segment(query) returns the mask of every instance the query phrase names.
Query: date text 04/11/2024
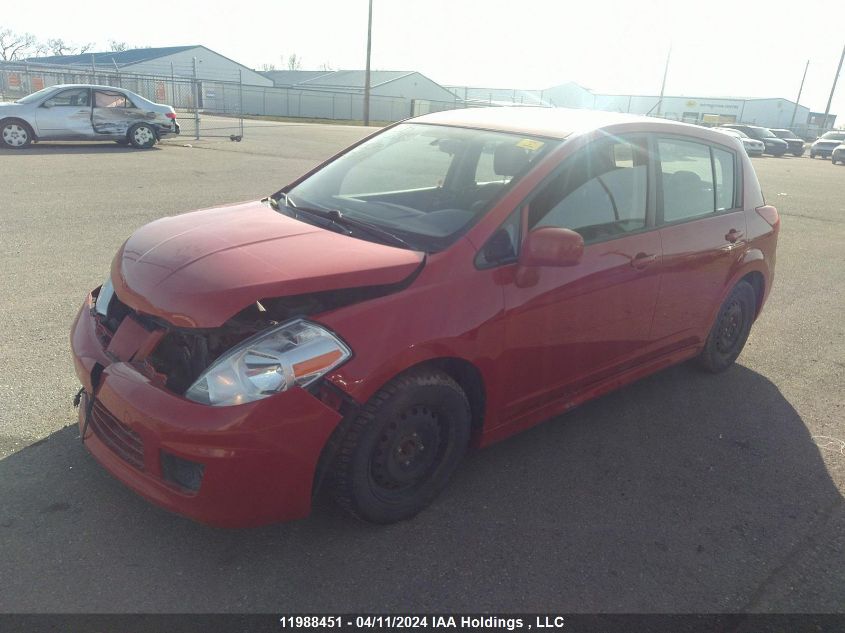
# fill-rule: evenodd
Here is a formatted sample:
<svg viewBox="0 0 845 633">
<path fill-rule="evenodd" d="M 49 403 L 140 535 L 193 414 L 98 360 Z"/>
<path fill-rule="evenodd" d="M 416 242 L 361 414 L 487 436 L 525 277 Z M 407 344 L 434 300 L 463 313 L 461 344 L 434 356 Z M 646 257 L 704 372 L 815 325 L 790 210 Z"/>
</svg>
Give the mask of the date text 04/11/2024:
<svg viewBox="0 0 845 633">
<path fill-rule="evenodd" d="M 510 631 L 521 629 L 559 629 L 565 627 L 565 619 L 561 616 L 536 616 L 534 623 L 517 617 L 485 616 L 447 616 L 369 615 L 365 616 L 285 616 L 278 619 L 282 628 L 300 629 L 305 628 L 321 629 L 356 628 L 354 629 L 383 628 L 424 629 L 433 628 L 478 630 L 489 629 L 502 629 Z"/>
</svg>

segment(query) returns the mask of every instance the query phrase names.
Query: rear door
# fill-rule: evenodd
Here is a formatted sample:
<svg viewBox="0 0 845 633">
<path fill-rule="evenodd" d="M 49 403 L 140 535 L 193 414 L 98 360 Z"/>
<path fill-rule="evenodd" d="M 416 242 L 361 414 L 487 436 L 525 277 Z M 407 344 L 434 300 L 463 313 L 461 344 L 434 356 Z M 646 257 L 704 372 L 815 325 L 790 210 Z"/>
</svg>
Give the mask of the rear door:
<svg viewBox="0 0 845 633">
<path fill-rule="evenodd" d="M 707 335 L 710 325 L 708 321 L 735 269 L 739 265 L 746 248 L 746 221 L 741 205 L 740 161 L 735 149 L 680 136 L 662 136 L 657 139 L 659 196 L 658 217 L 663 255 L 662 277 L 652 336 L 658 345 L 664 349 L 701 344 Z"/>
<path fill-rule="evenodd" d="M 537 277 L 521 284 L 516 278 L 505 285 L 506 352 L 502 364 L 512 372 L 505 384 L 508 418 L 515 419 L 537 408 L 570 395 L 636 361 L 649 347 L 652 318 L 659 288 L 660 238 L 654 226 L 654 196 L 650 175 L 648 141 L 645 136 L 625 136 L 598 140 L 567 159 L 558 171 L 528 203 L 526 230 L 547 226 L 573 229 L 585 238 L 584 258 L 576 265 L 562 268 L 546 267 L 531 270 Z"/>
<path fill-rule="evenodd" d="M 119 90 L 95 89 L 93 93 L 93 123 L 94 131 L 98 134 L 113 136 L 125 136 L 128 130 L 134 123 L 153 119 L 155 114 L 145 112 L 135 106 L 131 99 L 125 94 Z"/>
<path fill-rule="evenodd" d="M 90 89 L 86 87 L 79 87 L 59 91 L 44 101 L 36 110 L 36 121 L 39 139 L 61 138 L 74 139 L 89 138 L 93 136 L 93 130 L 91 122 L 91 108 Z"/>
</svg>

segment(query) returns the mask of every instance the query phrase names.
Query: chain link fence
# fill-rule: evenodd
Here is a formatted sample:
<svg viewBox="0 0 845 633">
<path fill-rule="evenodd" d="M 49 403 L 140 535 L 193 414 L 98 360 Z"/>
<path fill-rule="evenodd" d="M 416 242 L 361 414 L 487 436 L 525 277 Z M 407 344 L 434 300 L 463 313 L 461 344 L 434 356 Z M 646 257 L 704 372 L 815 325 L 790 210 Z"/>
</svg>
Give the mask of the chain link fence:
<svg viewBox="0 0 845 633">
<path fill-rule="evenodd" d="M 320 119 L 360 122 L 364 119 L 364 97 L 362 91 L 350 90 L 335 91 L 244 84 L 240 81 L 211 80 L 180 75 L 146 75 L 123 72 L 117 69 L 54 66 L 32 63 L 16 63 L 0 62 L 0 100 L 12 101 L 49 86 L 61 84 L 94 84 L 124 88 L 152 101 L 173 106 L 178 112 L 182 138 L 227 137 L 237 141 L 244 136 L 244 116 Z M 387 123 L 430 112 L 488 105 L 476 102 L 468 103 L 456 97 L 454 101 L 435 101 L 379 95 L 370 95 L 370 122 Z"/>
</svg>

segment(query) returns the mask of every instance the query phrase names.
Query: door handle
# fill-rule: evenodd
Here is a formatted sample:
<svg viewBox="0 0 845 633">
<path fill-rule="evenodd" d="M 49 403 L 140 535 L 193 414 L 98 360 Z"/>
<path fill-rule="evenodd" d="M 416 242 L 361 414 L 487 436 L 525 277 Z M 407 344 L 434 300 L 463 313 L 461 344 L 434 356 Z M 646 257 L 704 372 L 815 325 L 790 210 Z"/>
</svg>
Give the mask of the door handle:
<svg viewBox="0 0 845 633">
<path fill-rule="evenodd" d="M 637 269 L 644 269 L 656 260 L 657 258 L 656 254 L 648 254 L 644 252 L 639 252 L 632 258 L 631 262 L 631 266 Z"/>
<path fill-rule="evenodd" d="M 740 239 L 743 235 L 743 232 L 735 229 L 732 229 L 725 235 L 725 239 L 729 242 L 734 243 Z"/>
</svg>

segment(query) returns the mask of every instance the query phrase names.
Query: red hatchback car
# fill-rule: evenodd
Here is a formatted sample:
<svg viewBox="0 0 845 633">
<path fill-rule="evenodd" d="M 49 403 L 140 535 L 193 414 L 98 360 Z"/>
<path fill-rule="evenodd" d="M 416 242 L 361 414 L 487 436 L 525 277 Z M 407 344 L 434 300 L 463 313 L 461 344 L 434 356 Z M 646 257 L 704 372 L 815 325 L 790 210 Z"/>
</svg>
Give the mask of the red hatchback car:
<svg viewBox="0 0 845 633">
<path fill-rule="evenodd" d="M 340 504 L 355 515 L 377 523 L 408 519 L 430 503 L 446 484 L 469 446 L 485 446 L 662 368 L 694 357 L 709 371 L 724 371 L 737 358 L 772 286 L 779 216 L 765 203 L 754 170 L 739 142 L 721 133 L 679 123 L 598 112 L 531 108 L 488 108 L 435 113 L 396 124 L 356 144 L 265 200 L 163 218 L 137 230 L 116 253 L 108 280 L 87 297 L 74 324 L 71 338 L 76 370 L 81 381 L 79 422 L 86 447 L 112 474 L 152 502 L 214 526 L 250 526 L 307 516 L 316 490 L 329 487 Z"/>
</svg>

